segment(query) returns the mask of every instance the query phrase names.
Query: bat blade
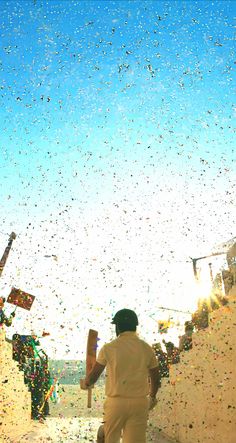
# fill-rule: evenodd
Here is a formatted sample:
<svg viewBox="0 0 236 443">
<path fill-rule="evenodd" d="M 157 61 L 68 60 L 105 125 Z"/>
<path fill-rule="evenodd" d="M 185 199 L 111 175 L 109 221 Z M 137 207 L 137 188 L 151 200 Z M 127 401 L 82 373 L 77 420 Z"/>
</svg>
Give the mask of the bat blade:
<svg viewBox="0 0 236 443">
<path fill-rule="evenodd" d="M 90 329 L 88 335 L 87 343 L 86 362 L 86 375 L 88 375 L 91 371 L 93 367 L 96 362 L 96 356 L 97 344 L 98 332 L 94 330 Z M 88 390 L 88 396 L 87 407 L 91 409 L 92 390 L 90 387 Z"/>
</svg>

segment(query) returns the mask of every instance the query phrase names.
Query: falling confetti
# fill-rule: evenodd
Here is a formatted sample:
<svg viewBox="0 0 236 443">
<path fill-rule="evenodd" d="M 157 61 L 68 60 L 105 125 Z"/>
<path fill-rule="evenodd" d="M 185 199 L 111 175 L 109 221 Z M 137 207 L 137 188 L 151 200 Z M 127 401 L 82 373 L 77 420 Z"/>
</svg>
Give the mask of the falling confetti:
<svg viewBox="0 0 236 443">
<path fill-rule="evenodd" d="M 124 306 L 135 309 L 140 319 L 140 335 L 151 343 L 158 335 L 158 321 L 164 322 L 169 318 L 168 308 L 191 312 L 197 307 L 197 296 L 191 258 L 208 255 L 216 245 L 235 237 L 235 109 L 233 90 L 235 55 L 233 28 L 234 1 L 202 2 L 142 1 L 112 2 L 71 0 L 69 9 L 66 1 L 20 0 L 16 2 L 2 2 L 1 9 L 0 105 L 1 123 L 1 146 L 0 155 L 2 219 L 0 243 L 3 252 L 12 229 L 17 235 L 1 279 L 1 294 L 7 298 L 13 286 L 35 296 L 30 313 L 17 309 L 13 324 L 7 331 L 8 339 L 14 334 L 35 334 L 41 337 L 42 345 L 50 360 L 84 360 L 87 333 L 90 328 L 98 330 L 101 346 L 115 336 L 110 321 L 115 312 Z M 181 327 L 169 328 L 168 338 L 177 344 L 185 320 L 189 320 L 189 315 L 176 313 L 173 321 Z M 213 262 L 214 276 L 226 264 L 224 255 Z M 198 269 L 202 276 L 209 275 L 208 263 L 204 262 Z M 195 423 L 188 422 L 189 432 L 195 429 Z M 205 292 L 209 285 L 208 279 L 200 291 Z M 159 306 L 165 306 L 168 310 L 161 312 Z"/>
</svg>

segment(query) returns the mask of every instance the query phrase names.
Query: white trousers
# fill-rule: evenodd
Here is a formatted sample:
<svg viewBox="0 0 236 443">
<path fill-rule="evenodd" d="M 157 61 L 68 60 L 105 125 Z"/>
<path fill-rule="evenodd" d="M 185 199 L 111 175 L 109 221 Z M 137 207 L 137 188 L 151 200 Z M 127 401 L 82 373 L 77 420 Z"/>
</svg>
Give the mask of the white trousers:
<svg viewBox="0 0 236 443">
<path fill-rule="evenodd" d="M 121 434 L 122 432 L 122 443 L 146 443 L 146 433 L 148 414 L 148 401 L 147 397 L 135 398 L 108 397 L 105 401 L 104 406 L 104 421 L 105 443 L 120 443 Z"/>
</svg>

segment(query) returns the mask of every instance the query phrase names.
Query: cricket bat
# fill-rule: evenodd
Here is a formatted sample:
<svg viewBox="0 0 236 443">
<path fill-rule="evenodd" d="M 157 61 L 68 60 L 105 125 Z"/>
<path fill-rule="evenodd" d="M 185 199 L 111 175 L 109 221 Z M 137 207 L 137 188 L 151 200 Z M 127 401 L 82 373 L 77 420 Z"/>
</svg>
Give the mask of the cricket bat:
<svg viewBox="0 0 236 443">
<path fill-rule="evenodd" d="M 10 250 L 12 246 L 13 240 L 15 240 L 16 236 L 17 235 L 13 232 L 12 232 L 9 238 L 7 247 L 6 247 L 3 255 L 0 261 L 0 278 L 2 274 L 4 268 L 10 252 Z"/>
<path fill-rule="evenodd" d="M 96 356 L 97 344 L 98 332 L 94 330 L 90 329 L 88 335 L 87 343 L 86 362 L 86 376 L 88 376 L 96 362 Z M 92 388 L 89 388 L 88 391 L 87 407 L 91 409 L 92 392 Z"/>
</svg>

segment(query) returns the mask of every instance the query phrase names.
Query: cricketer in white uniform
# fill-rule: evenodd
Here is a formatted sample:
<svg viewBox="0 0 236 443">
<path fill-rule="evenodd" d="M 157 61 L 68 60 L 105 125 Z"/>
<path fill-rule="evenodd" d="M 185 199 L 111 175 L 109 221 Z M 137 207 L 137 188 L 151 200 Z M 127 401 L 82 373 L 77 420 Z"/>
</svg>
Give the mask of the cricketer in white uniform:
<svg viewBox="0 0 236 443">
<path fill-rule="evenodd" d="M 158 361 L 150 345 L 138 337 L 136 330 L 138 323 L 138 318 L 134 311 L 127 309 L 122 309 L 116 313 L 112 322 L 116 327 L 116 332 L 117 338 L 109 343 L 104 345 L 99 352 L 96 362 L 91 372 L 85 380 L 81 380 L 81 388 L 86 389 L 95 383 L 105 368 L 106 366 L 106 382 L 105 389 L 106 399 L 104 405 L 104 431 L 106 443 L 119 443 L 122 433 L 122 443 L 146 443 L 146 433 L 148 413 L 156 404 L 156 394 L 160 385 L 160 378 L 158 365 Z"/>
</svg>

